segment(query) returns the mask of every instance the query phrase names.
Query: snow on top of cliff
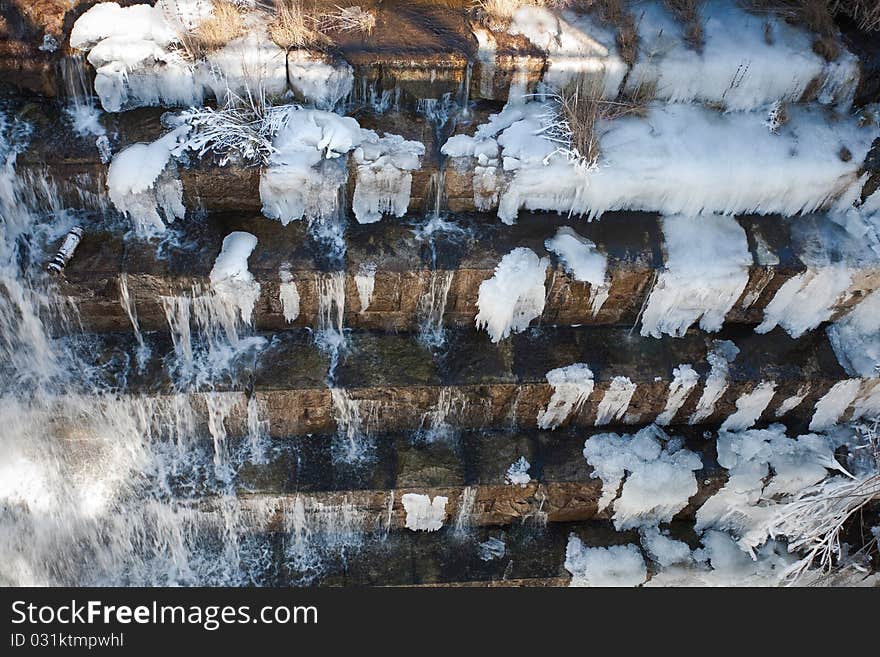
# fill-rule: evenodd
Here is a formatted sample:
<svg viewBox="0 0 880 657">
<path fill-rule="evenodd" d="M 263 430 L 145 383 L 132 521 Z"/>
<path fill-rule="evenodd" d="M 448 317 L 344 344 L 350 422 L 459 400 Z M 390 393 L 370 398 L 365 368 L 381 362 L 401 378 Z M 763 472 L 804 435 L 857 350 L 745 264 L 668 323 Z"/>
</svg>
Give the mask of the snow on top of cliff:
<svg viewBox="0 0 880 657">
<path fill-rule="evenodd" d="M 686 506 L 689 500 L 697 491 L 697 482 L 693 472 L 702 468 L 702 462 L 699 455 L 682 447 L 680 440 L 670 440 L 662 430 L 652 424 L 633 435 L 603 434 L 594 435 L 586 440 L 583 452 L 585 458 L 593 469 L 591 476 L 602 480 L 602 494 L 599 501 L 599 511 L 603 510 L 613 503 L 613 523 L 618 530 L 654 526 L 661 522 L 669 522 L 675 514 Z M 620 496 L 615 500 L 621 481 L 625 481 Z"/>
<path fill-rule="evenodd" d="M 607 211 L 628 209 L 694 216 L 703 213 L 777 213 L 788 215 L 814 211 L 862 186 L 860 166 L 879 131 L 876 125 L 860 125 L 856 117 L 830 119 L 815 107 L 793 106 L 788 109 L 789 119 L 776 133 L 768 129 L 764 112 L 722 113 L 706 107 L 682 104 L 651 104 L 645 117 L 629 116 L 597 124 L 600 154 L 595 167 L 584 167 L 571 162 L 544 133 L 554 106 L 532 102 L 508 107 L 477 129 L 473 137 L 457 135 L 444 144 L 441 152 L 452 157 L 477 158 L 500 148 L 498 159 L 505 174 L 498 182 L 498 217 L 513 224 L 520 209 L 555 211 L 596 217 Z"/>
<path fill-rule="evenodd" d="M 657 97 L 672 102 L 720 102 L 729 110 L 749 110 L 759 108 L 776 101 L 797 102 L 816 80 L 822 81 L 817 96 L 821 103 L 838 103 L 845 107 L 851 102 L 859 77 L 859 60 L 840 43 L 841 51 L 836 61 L 829 62 L 813 51 L 812 44 L 815 35 L 800 26 L 789 23 L 769 12 L 758 14 L 749 12 L 734 2 L 712 0 L 701 4 L 699 11 L 704 43 L 700 53 L 685 43 L 682 23 L 674 18 L 661 0 L 642 1 L 633 11 L 638 14 L 639 56 L 627 80 L 629 90 L 646 83 L 656 86 Z"/>
<path fill-rule="evenodd" d="M 513 333 L 519 333 L 526 329 L 531 321 L 542 314 L 545 303 L 545 281 L 549 258 L 539 258 L 530 248 L 518 247 L 505 255 L 495 269 L 494 275 L 481 283 L 477 303 L 479 311 L 474 320 L 478 329 L 485 329 L 493 342 L 498 342 Z"/>
</svg>

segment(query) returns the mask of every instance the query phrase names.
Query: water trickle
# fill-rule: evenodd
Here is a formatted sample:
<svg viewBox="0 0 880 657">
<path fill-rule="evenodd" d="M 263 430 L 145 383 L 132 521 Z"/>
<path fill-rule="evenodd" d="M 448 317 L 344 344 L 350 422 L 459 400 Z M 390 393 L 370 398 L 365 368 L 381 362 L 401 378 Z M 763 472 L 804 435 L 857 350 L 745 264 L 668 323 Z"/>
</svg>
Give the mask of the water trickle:
<svg viewBox="0 0 880 657">
<path fill-rule="evenodd" d="M 333 380 L 340 353 L 346 347 L 346 339 L 343 326 L 344 322 L 345 300 L 345 271 L 337 271 L 316 275 L 315 279 L 318 301 L 317 325 L 315 335 L 316 342 L 320 348 L 331 356 L 331 365 L 327 380 Z"/>
<path fill-rule="evenodd" d="M 150 356 L 150 349 L 146 344 L 142 335 L 137 315 L 137 310 L 133 298 L 131 297 L 128 285 L 128 273 L 122 272 L 119 278 L 120 302 L 130 321 L 138 347 L 136 353 L 136 359 L 140 370 L 143 370 Z"/>
<path fill-rule="evenodd" d="M 466 486 L 462 491 L 459 501 L 459 505 L 453 527 L 454 534 L 459 537 L 466 537 L 470 532 L 474 524 L 474 514 L 476 498 L 476 488 L 471 486 Z"/>
<path fill-rule="evenodd" d="M 443 322 L 449 292 L 455 271 L 437 270 L 431 270 L 427 290 L 420 298 L 419 309 L 419 338 L 421 342 L 433 349 L 441 347 L 445 341 L 445 332 Z"/>
<path fill-rule="evenodd" d="M 333 408 L 333 413 L 337 426 L 336 436 L 332 448 L 333 456 L 335 461 L 343 463 L 356 463 L 365 461 L 371 457 L 375 446 L 370 430 L 371 425 L 375 421 L 376 405 L 373 401 L 353 399 L 347 390 L 337 387 L 330 387 L 331 400 Z"/>
</svg>

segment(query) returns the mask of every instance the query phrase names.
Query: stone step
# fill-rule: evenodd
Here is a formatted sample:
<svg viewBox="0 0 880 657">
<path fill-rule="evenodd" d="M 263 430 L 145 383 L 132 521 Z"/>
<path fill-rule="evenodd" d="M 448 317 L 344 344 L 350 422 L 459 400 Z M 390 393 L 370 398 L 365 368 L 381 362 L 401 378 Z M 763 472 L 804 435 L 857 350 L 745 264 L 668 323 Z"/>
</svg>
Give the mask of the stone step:
<svg viewBox="0 0 880 657">
<path fill-rule="evenodd" d="M 545 308 L 533 325 L 636 325 L 647 299 L 666 265 L 665 244 L 660 219 L 651 213 L 608 213 L 599 223 L 530 213 L 508 227 L 482 215 L 449 217 L 458 230 L 418 236 L 426 220 L 419 216 L 367 225 L 349 224 L 345 237 L 346 253 L 341 263 L 300 222 L 283 227 L 262 217 L 226 214 L 181 224 L 180 246 L 155 247 L 127 241 L 117 232 L 88 230 L 67 269 L 59 291 L 77 307 L 83 327 L 91 331 L 127 331 L 132 327 L 121 298 L 122 273 L 142 330 L 165 330 L 167 297 L 194 295 L 193 287 L 203 292 L 211 288 L 208 276 L 226 234 L 243 229 L 259 239 L 248 265 L 261 289 L 253 314 L 253 325 L 261 330 L 318 326 L 321 305 L 320 286 L 333 278 L 333 270 L 344 268 L 344 326 L 353 328 L 389 331 L 418 331 L 426 326 L 473 326 L 481 283 L 493 276 L 495 267 L 512 249 L 525 246 L 550 259 L 545 285 Z M 750 216 L 737 219 L 745 232 L 752 260 L 744 290 L 725 317 L 728 324 L 759 324 L 767 305 L 786 281 L 811 269 L 845 264 L 852 271 L 849 286 L 829 308 L 829 320 L 837 319 L 880 285 L 880 256 L 822 214 L 792 219 Z M 607 256 L 607 298 L 594 314 L 593 302 L 600 291 L 588 282 L 577 281 L 545 244 L 562 226 L 570 226 Z M 288 269 L 299 296 L 299 315 L 288 324 L 279 293 L 281 267 Z M 357 278 L 366 268 L 375 270 L 370 304 L 363 310 Z M 814 263 L 816 249 L 827 251 L 827 263 L 818 267 Z"/>
<path fill-rule="evenodd" d="M 450 429 L 445 435 L 426 438 L 417 434 L 384 434 L 373 440 L 360 437 L 358 460 L 346 460 L 347 444 L 333 436 L 313 436 L 262 443 L 263 458 L 254 458 L 248 440 L 229 445 L 229 465 L 243 522 L 255 531 L 281 531 L 295 523 L 299 510 L 316 528 L 325 516 L 335 514 L 364 531 L 405 529 L 407 516 L 402 497 L 409 494 L 446 497 L 444 523 L 463 531 L 469 527 L 509 525 L 518 522 L 552 523 L 611 518 L 609 510 L 597 508 L 602 486 L 583 456 L 584 441 L 603 430 L 556 431 L 474 431 L 456 432 Z M 217 501 L 227 485 L 212 472 L 213 442 L 209 436 L 196 443 L 189 438 L 188 459 L 204 465 L 190 469 L 184 465 L 175 485 L 185 492 L 199 489 L 203 494 L 192 505 L 210 516 L 228 507 L 228 499 Z M 704 467 L 694 473 L 699 487 L 689 504 L 677 517 L 692 518 L 696 510 L 726 482 L 726 472 L 716 463 L 715 442 L 701 427 L 671 427 L 668 435 L 686 437 L 685 447 L 699 454 Z M 508 481 L 508 469 L 521 458 L 528 460 L 530 483 L 519 485 Z"/>
<path fill-rule="evenodd" d="M 581 362 L 592 370 L 596 385 L 583 407 L 561 419 L 561 424 L 588 427 L 601 423 L 633 425 L 652 421 L 666 410 L 675 368 L 690 363 L 700 379 L 668 421 L 686 423 L 693 415 L 712 369 L 706 357 L 719 349 L 716 340 L 733 340 L 740 352 L 729 365 L 728 384 L 714 406 L 704 404 L 697 422 L 716 426 L 736 412 L 738 400 L 761 386 L 756 420 L 771 421 L 781 415 L 791 422 L 811 422 L 815 404 L 836 384 L 849 379 L 838 363 L 824 331 L 813 331 L 795 340 L 778 328 L 762 336 L 741 325 L 710 335 L 693 330 L 681 338 L 642 338 L 621 327 L 534 328 L 493 345 L 486 335 L 469 330 L 448 330 L 444 347 L 434 352 L 414 336 L 351 332 L 332 375 L 332 390 L 326 385 L 332 359 L 316 345 L 310 332 L 292 330 L 269 335 L 265 347 L 243 348 L 229 369 L 203 370 L 194 390 L 184 368 L 171 377 L 162 362 L 186 364 L 174 358 L 167 336 L 147 335 L 152 354 L 140 372 L 133 365 L 137 346 L 130 336 L 110 334 L 84 342 L 87 357 L 102 365 L 108 384 L 128 393 L 159 395 L 188 394 L 203 421 L 207 416 L 206 402 L 211 402 L 215 417 L 226 418 L 231 435 L 246 435 L 249 397 L 269 423 L 271 435 L 282 437 L 343 431 L 354 435 L 413 430 L 449 425 L 463 429 L 517 426 L 532 429 L 550 402 L 554 389 L 546 380 L 547 371 Z M 838 419 L 849 420 L 853 401 L 867 398 L 877 380 L 849 383 L 861 391 L 858 398 L 848 400 Z M 195 359 L 205 364 L 213 357 L 195 348 Z M 222 347 L 213 352 L 214 359 L 228 356 Z M 623 398 L 634 387 L 629 403 Z"/>
<path fill-rule="evenodd" d="M 486 586 L 567 586 L 572 577 L 564 568 L 569 537 L 574 534 L 588 547 L 606 547 L 614 545 L 638 544 L 638 534 L 634 532 L 616 532 L 608 522 L 557 523 L 544 526 L 533 523 L 515 524 L 507 527 L 475 528 L 462 533 L 451 527 L 434 532 L 396 532 L 367 535 L 348 544 L 342 541 L 326 546 L 293 546 L 290 538 L 280 538 L 277 575 L 283 584 L 307 583 L 323 585 L 442 586 L 457 585 Z M 504 542 L 504 556 L 484 560 L 480 544 L 492 538 Z M 672 523 L 671 536 L 698 546 L 697 539 L 684 523 Z"/>
</svg>

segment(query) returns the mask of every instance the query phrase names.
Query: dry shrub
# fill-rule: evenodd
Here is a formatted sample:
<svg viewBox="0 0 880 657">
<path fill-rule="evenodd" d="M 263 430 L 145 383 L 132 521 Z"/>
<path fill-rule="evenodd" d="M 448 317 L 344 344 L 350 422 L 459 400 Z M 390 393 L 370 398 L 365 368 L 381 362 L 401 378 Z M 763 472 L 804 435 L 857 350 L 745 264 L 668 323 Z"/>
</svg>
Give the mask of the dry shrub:
<svg viewBox="0 0 880 657">
<path fill-rule="evenodd" d="M 639 41 L 638 31 L 635 18 L 629 9 L 627 0 L 583 0 L 572 5 L 573 9 L 587 9 L 593 12 L 602 23 L 616 29 L 615 38 L 619 53 L 624 61 L 631 66 L 635 63 L 637 56 Z"/>
<path fill-rule="evenodd" d="M 600 121 L 610 121 L 629 115 L 644 113 L 648 96 L 653 93 L 650 86 L 639 86 L 633 95 L 612 100 L 604 100 L 604 74 L 581 74 L 563 88 L 555 98 L 557 108 L 548 125 L 546 136 L 552 141 L 558 144 L 559 150 L 567 155 L 572 161 L 585 166 L 592 166 L 597 162 L 600 152 L 600 136 L 597 127 Z"/>
<path fill-rule="evenodd" d="M 317 47 L 324 44 L 329 40 L 318 29 L 318 20 L 313 13 L 305 10 L 303 4 L 300 0 L 275 0 L 274 13 L 274 19 L 269 27 L 269 34 L 273 41 L 280 47 L 285 49 Z"/>
<path fill-rule="evenodd" d="M 701 52 L 705 41 L 702 20 L 699 14 L 704 0 L 665 0 L 666 6 L 674 16 L 683 26 L 683 33 L 685 42 L 694 50 Z"/>
<path fill-rule="evenodd" d="M 828 4 L 831 12 L 835 14 L 839 13 L 848 16 L 858 24 L 861 29 L 868 31 L 880 30 L 880 2 L 877 0 L 829 0 Z"/>
<path fill-rule="evenodd" d="M 496 31 L 505 30 L 511 22 L 517 10 L 525 6 L 561 6 L 568 2 L 554 2 L 554 0 L 475 0 L 473 6 L 482 22 L 489 28 Z"/>
<path fill-rule="evenodd" d="M 319 20 L 320 29 L 327 31 L 350 32 L 359 32 L 368 35 L 372 33 L 376 23 L 376 15 L 374 11 L 364 9 L 358 5 L 347 7 L 336 6 L 335 11 L 323 14 Z"/>
<path fill-rule="evenodd" d="M 200 23 L 192 34 L 192 38 L 197 42 L 199 49 L 205 52 L 209 52 L 220 49 L 234 39 L 244 34 L 246 28 L 241 10 L 231 2 L 224 0 L 214 0 L 212 15 Z"/>
</svg>

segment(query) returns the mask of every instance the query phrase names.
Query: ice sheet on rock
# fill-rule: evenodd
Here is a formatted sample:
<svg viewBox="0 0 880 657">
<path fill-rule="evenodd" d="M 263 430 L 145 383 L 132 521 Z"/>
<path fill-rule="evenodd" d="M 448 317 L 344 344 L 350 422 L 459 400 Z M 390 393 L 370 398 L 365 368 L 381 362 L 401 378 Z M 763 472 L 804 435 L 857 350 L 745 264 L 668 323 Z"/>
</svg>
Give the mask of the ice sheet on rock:
<svg viewBox="0 0 880 657">
<path fill-rule="evenodd" d="M 809 426 L 810 431 L 821 431 L 829 428 L 837 423 L 858 395 L 862 383 L 861 379 L 850 379 L 838 382 L 816 403 L 814 413 Z"/>
<path fill-rule="evenodd" d="M 797 338 L 830 318 L 834 310 L 835 305 L 848 290 L 852 282 L 852 270 L 846 264 L 840 263 L 815 269 L 810 268 L 785 282 L 765 308 L 764 321 L 754 330 L 759 333 L 767 333 L 778 325 L 785 329 L 791 336 Z"/>
<path fill-rule="evenodd" d="M 761 416 L 775 394 L 777 384 L 772 381 L 761 381 L 752 391 L 743 394 L 736 400 L 736 411 L 727 417 L 721 426 L 721 431 L 738 431 L 752 427 Z"/>
<path fill-rule="evenodd" d="M 205 62 L 199 62 L 194 69 L 196 83 L 210 89 L 219 104 L 225 102 L 231 92 L 241 97 L 246 97 L 249 91 L 254 96 L 264 95 L 271 97 L 282 96 L 287 90 L 286 52 L 271 40 L 264 27 L 255 25 L 250 27 L 246 34 L 231 41 L 219 49 L 207 54 Z"/>
<path fill-rule="evenodd" d="M 829 120 L 821 110 L 805 106 L 791 106 L 787 123 L 775 134 L 766 129 L 764 112 L 721 114 L 704 106 L 650 104 L 647 117 L 629 116 L 597 125 L 601 153 L 596 167 L 588 168 L 572 163 L 544 133 L 552 106 L 537 102 L 510 105 L 477 129 L 473 137 L 456 135 L 443 146 L 443 152 L 451 157 L 477 158 L 480 150 L 502 149 L 497 159 L 508 176 L 499 197 L 498 217 L 505 223 L 514 223 L 520 209 L 553 211 L 596 217 L 607 211 L 624 209 L 654 211 L 669 215 L 777 213 L 789 216 L 814 211 L 860 186 L 860 165 L 880 130 L 876 125 L 860 126 L 857 116 Z M 851 156 L 845 161 L 839 155 L 845 147 Z"/>
<path fill-rule="evenodd" d="M 827 328 L 827 334 L 839 362 L 850 376 L 877 377 L 880 366 L 880 291 L 873 291 L 853 308 L 849 313 Z"/>
<path fill-rule="evenodd" d="M 553 393 L 546 409 L 540 412 L 537 419 L 538 427 L 542 429 L 555 429 L 570 416 L 578 411 L 593 391 L 594 387 L 593 373 L 586 364 L 578 363 L 549 371 L 546 375 L 547 381 L 553 388 Z"/>
<path fill-rule="evenodd" d="M 719 331 L 726 315 L 740 297 L 749 280 L 748 268 L 753 263 L 745 231 L 733 217 L 709 214 L 691 217 L 681 215 L 664 217 L 661 222 L 664 237 L 665 269 L 660 273 L 642 317 L 641 335 L 659 338 L 663 333 L 678 337 L 683 336 L 689 327 L 699 321 L 701 329 L 711 332 Z"/>
<path fill-rule="evenodd" d="M 699 381 L 699 376 L 690 364 L 682 364 L 673 369 L 673 379 L 669 386 L 666 404 L 663 412 L 658 415 L 655 421 L 659 426 L 667 426 L 673 419 Z"/>
<path fill-rule="evenodd" d="M 287 53 L 287 71 L 291 88 L 300 97 L 312 103 L 319 109 L 331 110 L 343 99 L 351 93 L 354 81 L 354 72 L 351 66 L 345 62 L 335 63 L 304 50 L 293 50 Z"/>
<path fill-rule="evenodd" d="M 506 474 L 506 480 L 509 484 L 521 486 L 526 486 L 531 481 L 531 477 L 528 472 L 531 466 L 529 462 L 523 457 L 521 457 L 509 467 Z"/>
<path fill-rule="evenodd" d="M 253 234 L 241 231 L 234 231 L 224 238 L 221 251 L 216 259 L 210 274 L 211 287 L 215 294 L 227 305 L 237 308 L 241 321 L 248 325 L 252 322 L 253 309 L 259 297 L 260 286 L 248 269 L 247 261 L 257 244 L 257 238 Z"/>
<path fill-rule="evenodd" d="M 402 496 L 402 501 L 406 514 L 405 527 L 414 531 L 437 531 L 442 527 L 445 520 L 448 498 L 444 496 L 435 496 L 432 500 L 428 495 L 408 493 Z"/>
<path fill-rule="evenodd" d="M 387 134 L 381 137 L 374 132 L 365 130 L 360 144 L 354 151 L 354 159 L 357 166 L 357 177 L 352 206 L 355 216 L 359 223 L 372 223 L 380 220 L 385 213 L 399 218 L 407 212 L 410 199 L 413 170 L 418 170 L 421 166 L 421 158 L 425 152 L 425 147 L 421 142 L 409 141 L 398 135 Z"/>
<path fill-rule="evenodd" d="M 545 303 L 545 288 L 546 272 L 549 265 L 549 258 L 540 258 L 529 248 L 517 247 L 503 257 L 491 278 L 481 283 L 477 303 L 479 311 L 475 319 L 477 329 L 486 329 L 492 341 L 496 343 L 514 333 L 518 333 L 526 329 L 531 321 L 542 314 Z"/>
<path fill-rule="evenodd" d="M 282 310 L 285 321 L 289 324 L 296 320 L 300 312 L 300 296 L 295 282 L 289 268 L 283 266 L 279 271 L 280 284 L 279 289 L 279 298 L 282 304 Z"/>
<path fill-rule="evenodd" d="M 794 494 L 825 479 L 830 470 L 841 470 L 834 457 L 834 446 L 828 438 L 811 434 L 802 435 L 795 439 L 786 437 L 784 426 L 776 424 L 762 430 L 749 430 L 737 433 L 720 432 L 717 441 L 718 463 L 728 470 L 728 480 L 722 489 L 707 500 L 697 512 L 695 527 L 698 532 L 710 528 L 732 532 L 743 550 L 752 551 L 768 539 L 769 525 L 776 511 L 774 497 Z"/>
<path fill-rule="evenodd" d="M 727 389 L 729 384 L 729 367 L 740 351 L 733 342 L 725 340 L 715 340 L 712 349 L 707 356 L 707 360 L 710 366 L 710 370 L 702 393 L 695 410 L 689 420 L 689 424 L 697 424 L 711 415 L 714 411 L 716 403 Z"/>
<path fill-rule="evenodd" d="M 137 143 L 125 148 L 114 156 L 108 169 L 107 184 L 109 197 L 116 208 L 132 219 L 135 231 L 138 235 L 149 237 L 161 234 L 165 229 L 165 223 L 186 216 L 183 201 L 183 189 L 172 157 L 188 129 L 182 126 L 150 144 Z"/>
<path fill-rule="evenodd" d="M 714 0 L 702 4 L 698 11 L 705 44 L 699 53 L 684 41 L 682 23 L 674 18 L 660 1 L 654 0 L 638 4 L 639 56 L 627 80 L 627 88 L 632 91 L 639 85 L 652 85 L 658 98 L 679 103 L 700 102 L 721 103 L 728 110 L 750 110 L 760 108 L 776 101 L 798 102 L 807 90 L 819 83 L 817 91 L 819 103 L 839 103 L 844 111 L 848 108 L 859 80 L 859 60 L 841 45 L 841 53 L 835 61 L 829 62 L 812 50 L 814 34 L 769 12 L 760 14 L 749 13 L 735 3 Z"/>
<path fill-rule="evenodd" d="M 599 26 L 589 15 L 570 12 L 555 13 L 544 7 L 526 5 L 517 10 L 507 30 L 510 35 L 522 35 L 539 48 L 547 52 L 547 65 L 542 77 L 542 82 L 552 88 L 559 89 L 580 74 L 602 76 L 605 98 L 615 98 L 628 68 L 617 51 L 614 31 Z"/>
<path fill-rule="evenodd" d="M 506 550 L 506 546 L 503 540 L 495 537 L 489 537 L 487 540 L 478 544 L 480 560 L 485 561 L 490 561 L 494 559 L 499 559 L 504 557 Z"/>
<path fill-rule="evenodd" d="M 573 533 L 569 538 L 566 550 L 565 568 L 572 576 L 570 587 L 632 587 L 641 585 L 647 578 L 647 567 L 640 551 L 635 545 L 616 545 L 608 547 L 588 547 Z"/>
<path fill-rule="evenodd" d="M 344 156 L 360 144 L 362 137 L 360 126 L 355 119 L 317 110 L 301 110 L 290 113 L 286 122 L 279 130 L 273 141 L 275 151 L 261 174 L 260 195 L 263 205 L 263 212 L 267 217 L 280 220 L 284 226 L 293 220 L 322 221 L 335 216 L 338 207 L 340 187 L 348 180 Z"/>
<path fill-rule="evenodd" d="M 853 404 L 853 411 L 850 420 L 854 421 L 862 419 L 866 419 L 871 420 L 880 419 L 880 381 L 876 379 L 864 379 L 861 389 Z"/>
<path fill-rule="evenodd" d="M 362 313 L 366 311 L 371 303 L 375 285 L 375 277 L 377 269 L 375 263 L 363 263 L 354 277 L 359 296 L 360 306 L 360 310 Z"/>
<path fill-rule="evenodd" d="M 613 421 L 620 421 L 624 416 L 637 387 L 628 377 L 616 376 L 611 381 L 597 408 L 596 426 L 601 426 Z"/>
<path fill-rule="evenodd" d="M 701 456 L 679 446 L 676 441 L 670 441 L 662 430 L 652 424 L 633 435 L 601 434 L 593 436 L 585 442 L 583 455 L 593 470 L 591 477 L 602 479 L 602 493 L 598 505 L 600 512 L 614 502 L 613 522 L 617 530 L 655 526 L 661 522 L 669 522 L 675 514 L 686 506 L 689 500 L 697 491 L 697 481 L 693 472 L 702 468 Z M 618 488 L 628 472 L 620 496 L 615 500 Z M 660 438 L 668 441 L 666 445 L 661 444 Z"/>
</svg>

